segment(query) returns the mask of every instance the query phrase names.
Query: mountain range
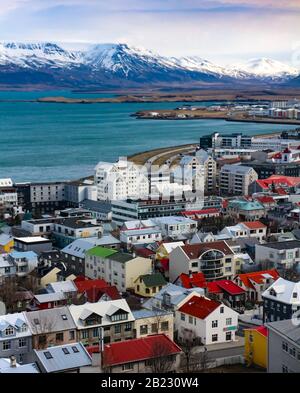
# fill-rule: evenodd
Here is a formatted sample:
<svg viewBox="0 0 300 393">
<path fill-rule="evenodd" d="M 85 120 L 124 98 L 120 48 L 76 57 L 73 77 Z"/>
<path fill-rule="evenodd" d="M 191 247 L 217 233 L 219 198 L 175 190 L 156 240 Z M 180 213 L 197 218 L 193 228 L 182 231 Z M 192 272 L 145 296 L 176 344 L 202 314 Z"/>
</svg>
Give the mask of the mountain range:
<svg viewBox="0 0 300 393">
<path fill-rule="evenodd" d="M 147 50 L 133 47 L 126 44 L 100 44 L 94 45 L 85 50 L 70 51 L 57 44 L 49 42 L 34 43 L 5 42 L 0 44 L 0 86 L 26 86 L 30 85 L 82 88 L 118 88 L 146 86 L 184 86 L 188 87 L 210 85 L 218 86 L 227 85 L 280 85 L 300 86 L 300 70 L 275 60 L 264 58 L 251 59 L 247 62 L 228 66 L 220 66 L 200 57 L 195 56 L 178 58 L 162 56 Z"/>
</svg>

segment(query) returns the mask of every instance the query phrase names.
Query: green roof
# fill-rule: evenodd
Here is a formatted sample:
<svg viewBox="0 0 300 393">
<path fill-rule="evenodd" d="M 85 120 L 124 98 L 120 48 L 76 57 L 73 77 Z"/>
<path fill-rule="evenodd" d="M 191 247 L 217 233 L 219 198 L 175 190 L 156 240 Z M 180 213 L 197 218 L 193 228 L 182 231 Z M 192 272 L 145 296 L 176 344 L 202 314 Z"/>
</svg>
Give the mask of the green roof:
<svg viewBox="0 0 300 393">
<path fill-rule="evenodd" d="M 166 285 L 167 283 L 165 279 L 161 273 L 156 273 L 152 274 L 149 274 L 141 276 L 142 279 L 146 287 L 161 286 Z"/>
<path fill-rule="evenodd" d="M 132 254 L 118 252 L 109 258 L 115 261 L 122 263 L 125 263 L 135 258 L 134 257 Z"/>
<path fill-rule="evenodd" d="M 119 251 L 112 249 L 99 246 L 98 246 L 92 248 L 87 251 L 87 255 L 100 257 L 105 258 L 106 258 L 116 253 Z"/>
</svg>

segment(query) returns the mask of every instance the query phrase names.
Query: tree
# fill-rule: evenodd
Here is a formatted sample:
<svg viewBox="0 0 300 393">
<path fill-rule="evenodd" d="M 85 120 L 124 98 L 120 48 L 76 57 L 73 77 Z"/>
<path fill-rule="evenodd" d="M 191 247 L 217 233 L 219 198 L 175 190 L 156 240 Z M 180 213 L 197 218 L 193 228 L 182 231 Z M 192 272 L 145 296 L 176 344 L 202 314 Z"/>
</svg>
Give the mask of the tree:
<svg viewBox="0 0 300 393">
<path fill-rule="evenodd" d="M 54 327 L 56 324 L 56 320 L 52 319 L 44 313 L 42 309 L 41 311 L 32 312 L 30 313 L 31 329 L 34 337 L 35 345 L 36 349 L 44 349 L 52 345 L 56 345 L 56 339 L 54 337 L 55 332 Z"/>
<path fill-rule="evenodd" d="M 17 278 L 14 276 L 10 277 L 6 277 L 2 282 L 0 286 L 0 299 L 6 306 L 7 312 L 10 313 L 14 313 L 14 312 L 18 311 L 17 304 L 18 299 L 17 298 L 17 293 L 19 289 L 19 284 Z"/>
<path fill-rule="evenodd" d="M 156 342 L 155 342 L 152 348 L 151 353 L 151 360 L 149 360 L 149 364 L 153 373 L 167 373 L 171 371 L 174 363 L 174 355 L 170 355 L 169 347 L 166 345 Z"/>
</svg>

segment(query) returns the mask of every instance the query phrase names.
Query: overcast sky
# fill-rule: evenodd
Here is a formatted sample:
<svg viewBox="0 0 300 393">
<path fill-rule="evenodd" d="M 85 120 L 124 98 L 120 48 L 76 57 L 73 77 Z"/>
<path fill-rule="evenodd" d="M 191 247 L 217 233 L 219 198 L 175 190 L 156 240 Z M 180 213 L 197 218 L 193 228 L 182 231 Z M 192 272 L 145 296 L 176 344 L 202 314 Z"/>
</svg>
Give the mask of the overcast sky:
<svg viewBox="0 0 300 393">
<path fill-rule="evenodd" d="M 255 57 L 271 57 L 296 66 L 300 67 L 300 0 L 0 0 L 0 41 L 52 41 L 74 43 L 96 43 L 124 42 L 149 49 L 164 55 L 182 56 L 187 55 L 195 55 L 225 64 Z"/>
</svg>

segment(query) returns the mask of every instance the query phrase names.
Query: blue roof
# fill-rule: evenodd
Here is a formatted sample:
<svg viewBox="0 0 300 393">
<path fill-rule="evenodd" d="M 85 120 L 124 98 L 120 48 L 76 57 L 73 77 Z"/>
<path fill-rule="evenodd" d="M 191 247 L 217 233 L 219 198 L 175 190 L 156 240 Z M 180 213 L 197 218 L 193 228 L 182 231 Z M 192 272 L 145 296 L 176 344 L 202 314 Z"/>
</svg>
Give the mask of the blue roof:
<svg viewBox="0 0 300 393">
<path fill-rule="evenodd" d="M 12 251 L 9 255 L 14 258 L 22 258 L 33 259 L 37 258 L 38 255 L 35 252 L 31 251 L 20 252 L 18 251 Z"/>
<path fill-rule="evenodd" d="M 248 210 L 248 211 L 260 209 L 264 209 L 264 207 L 262 204 L 257 201 L 236 200 L 235 200 L 229 202 L 229 206 L 232 207 L 236 206 L 243 210 Z"/>
<path fill-rule="evenodd" d="M 155 317 L 159 315 L 163 315 L 172 314 L 172 312 L 165 311 L 161 310 L 157 310 L 141 309 L 142 310 L 132 311 L 132 313 L 135 319 L 140 319 L 152 317 Z"/>
</svg>

